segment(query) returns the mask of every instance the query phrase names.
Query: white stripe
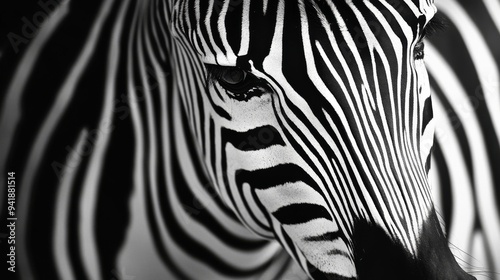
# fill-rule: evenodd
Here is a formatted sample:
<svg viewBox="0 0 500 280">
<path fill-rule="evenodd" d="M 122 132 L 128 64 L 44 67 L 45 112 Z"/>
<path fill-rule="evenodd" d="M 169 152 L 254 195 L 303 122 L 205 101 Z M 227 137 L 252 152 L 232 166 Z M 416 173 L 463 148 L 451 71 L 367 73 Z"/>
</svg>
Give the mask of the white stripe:
<svg viewBox="0 0 500 280">
<path fill-rule="evenodd" d="M 75 279 L 72 267 L 68 244 L 68 223 L 71 195 L 75 177 L 79 168 L 81 162 L 81 158 L 77 159 L 72 159 L 71 162 L 65 162 L 65 167 L 62 173 L 63 175 L 56 200 L 56 207 L 54 212 L 55 220 L 54 232 L 52 240 L 53 244 L 53 254 L 60 279 Z M 87 141 L 88 133 L 87 129 L 82 129 L 75 146 L 75 151 L 82 151 L 84 143 Z"/>
<path fill-rule="evenodd" d="M 250 0 L 243 0 L 243 6 L 242 23 L 242 27 L 241 25 L 242 30 L 240 48 L 238 55 L 239 56 L 244 56 L 248 54 L 250 41 Z"/>
<path fill-rule="evenodd" d="M 269 3 L 268 2 L 270 1 L 266 0 L 263 0 L 263 14 L 266 14 L 267 12 L 268 7 Z"/>
<path fill-rule="evenodd" d="M 500 31 L 500 16 L 499 18 L 500 12 L 500 2 L 497 0 L 483 0 L 484 5 L 485 5 L 487 10 L 490 15 L 490 17 L 493 21 L 499 33 Z"/>
<path fill-rule="evenodd" d="M 229 61 L 234 61 L 236 60 L 236 56 L 228 41 L 228 36 L 226 28 L 226 18 L 231 1 L 226 1 L 224 3 L 218 18 L 217 22 L 218 30 L 217 34 L 219 34 L 226 53 L 227 59 Z"/>
</svg>

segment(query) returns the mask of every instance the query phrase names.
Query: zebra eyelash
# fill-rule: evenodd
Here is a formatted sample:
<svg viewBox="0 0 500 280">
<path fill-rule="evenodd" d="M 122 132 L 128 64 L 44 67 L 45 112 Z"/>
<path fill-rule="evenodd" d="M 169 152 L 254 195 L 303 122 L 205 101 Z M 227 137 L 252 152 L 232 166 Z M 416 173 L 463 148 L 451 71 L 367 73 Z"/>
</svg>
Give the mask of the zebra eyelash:
<svg viewBox="0 0 500 280">
<path fill-rule="evenodd" d="M 224 66 L 209 64 L 205 64 L 207 72 L 207 80 L 210 82 L 214 82 L 219 80 L 232 68 L 236 68 L 238 67 Z"/>
<path fill-rule="evenodd" d="M 447 23 L 446 19 L 443 15 L 438 12 L 427 24 L 424 28 L 421 35 L 416 44 L 414 48 L 414 60 L 420 60 L 424 58 L 424 48 L 425 46 L 424 39 L 427 39 L 439 33 L 444 31 L 447 27 Z"/>
<path fill-rule="evenodd" d="M 416 60 L 420 60 L 424 58 L 424 50 L 425 44 L 422 39 L 415 45 L 414 50 L 414 59 Z"/>
<path fill-rule="evenodd" d="M 266 92 L 270 93 L 272 90 L 268 83 L 264 80 L 255 76 L 255 75 L 238 67 L 230 66 L 223 66 L 206 64 L 207 74 L 207 85 L 214 85 L 216 82 L 226 90 L 226 92 L 230 97 L 239 101 L 247 101 L 255 96 L 260 96 Z M 239 77 L 241 80 L 235 82 L 231 82 L 226 78 L 231 77 L 231 72 L 235 72 L 241 72 Z"/>
<path fill-rule="evenodd" d="M 437 12 L 432 19 L 428 22 L 423 31 L 422 35 L 422 39 L 427 38 L 429 38 L 441 32 L 445 31 L 448 26 L 448 22 L 445 16 L 444 16 L 439 12 Z"/>
</svg>

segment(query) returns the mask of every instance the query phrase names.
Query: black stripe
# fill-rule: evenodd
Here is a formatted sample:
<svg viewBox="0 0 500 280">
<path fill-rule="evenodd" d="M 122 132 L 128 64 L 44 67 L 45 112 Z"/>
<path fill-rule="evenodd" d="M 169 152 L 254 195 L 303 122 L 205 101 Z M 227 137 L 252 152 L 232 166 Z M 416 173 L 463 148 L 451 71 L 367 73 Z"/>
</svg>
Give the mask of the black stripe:
<svg viewBox="0 0 500 280">
<path fill-rule="evenodd" d="M 328 232 L 324 234 L 317 236 L 312 236 L 304 238 L 304 241 L 313 242 L 332 241 L 341 238 L 343 236 L 340 231 L 336 231 L 338 232 Z"/>
<path fill-rule="evenodd" d="M 441 195 L 441 213 L 438 213 L 443 219 L 445 226 L 445 232 L 449 232 L 452 222 L 452 212 L 453 206 L 452 191 L 450 175 L 446 161 L 444 158 L 439 141 L 435 141 L 433 155 L 436 164 L 435 167 L 439 176 L 439 183 Z"/>
<path fill-rule="evenodd" d="M 286 183 L 301 182 L 313 188 L 320 194 L 321 190 L 314 180 L 300 167 L 294 164 L 281 164 L 270 168 L 255 170 L 256 171 L 238 170 L 236 173 L 236 182 L 239 187 L 245 182 L 249 183 L 252 188 L 259 189 L 265 189 Z"/>
<path fill-rule="evenodd" d="M 255 128 L 242 132 L 234 131 L 229 129 L 223 128 L 221 130 L 222 143 L 228 142 L 232 144 L 238 149 L 244 151 L 253 151 L 266 148 L 271 146 L 276 145 L 284 146 L 285 144 L 278 131 L 273 127 L 269 125 L 259 127 Z"/>
<path fill-rule="evenodd" d="M 432 101 L 432 99 L 431 98 L 427 98 L 425 101 L 423 108 L 422 130 L 421 132 L 422 134 L 425 130 L 427 126 L 433 118 Z"/>
<path fill-rule="evenodd" d="M 328 211 L 322 206 L 314 204 L 302 203 L 300 204 L 295 204 L 286 206 L 279 209 L 273 213 L 273 214 L 280 223 L 285 224 L 299 224 L 307 222 L 316 219 L 323 218 L 331 221 L 332 218 Z"/>
</svg>

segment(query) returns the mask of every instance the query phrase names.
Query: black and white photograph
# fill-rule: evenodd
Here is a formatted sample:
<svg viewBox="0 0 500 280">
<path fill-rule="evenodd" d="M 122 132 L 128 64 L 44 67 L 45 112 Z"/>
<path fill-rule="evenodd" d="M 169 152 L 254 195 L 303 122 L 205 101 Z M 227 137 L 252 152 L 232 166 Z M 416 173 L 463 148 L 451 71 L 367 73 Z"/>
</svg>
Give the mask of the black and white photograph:
<svg viewBox="0 0 500 280">
<path fill-rule="evenodd" d="M 0 4 L 0 280 L 475 280 L 500 280 L 500 0 L 16 0 Z"/>
</svg>

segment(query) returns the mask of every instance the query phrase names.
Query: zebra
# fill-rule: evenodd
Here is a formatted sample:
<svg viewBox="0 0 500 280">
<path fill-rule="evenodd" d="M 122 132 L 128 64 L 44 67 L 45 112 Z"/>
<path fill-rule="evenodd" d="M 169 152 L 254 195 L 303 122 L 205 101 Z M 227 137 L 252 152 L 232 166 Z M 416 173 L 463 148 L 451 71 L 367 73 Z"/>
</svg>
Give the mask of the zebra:
<svg viewBox="0 0 500 280">
<path fill-rule="evenodd" d="M 479 1 L 475 2 L 443 0 L 436 2 L 439 12 L 445 19 L 446 29 L 437 36 L 432 36 L 426 46 L 426 62 L 429 73 L 436 126 L 436 135 L 435 139 L 431 177 L 433 183 L 436 203 L 442 214 L 449 242 L 462 250 L 453 250 L 468 272 L 476 271 L 475 275 L 480 279 L 499 279 L 500 263 L 500 179 L 498 173 L 500 166 L 500 107 L 500 86 L 499 80 L 500 54 L 498 47 L 500 43 L 499 23 L 500 6 L 498 1 Z"/>
<path fill-rule="evenodd" d="M 97 6 L 77 2 L 52 4 L 50 15 L 13 67 L 2 99 L 0 169 L 17 173 L 17 235 L 18 277 L 22 279 L 131 279 L 130 272 L 142 279 L 276 279 L 299 267 L 293 277 L 328 279 L 473 279 L 460 269 L 448 247 L 431 200 L 428 176 L 434 132 L 429 85 L 423 59 L 423 37 L 436 11 L 432 1 L 248 1 L 127 1 L 106 1 Z M 90 22 L 81 29 L 82 21 Z"/>
</svg>

